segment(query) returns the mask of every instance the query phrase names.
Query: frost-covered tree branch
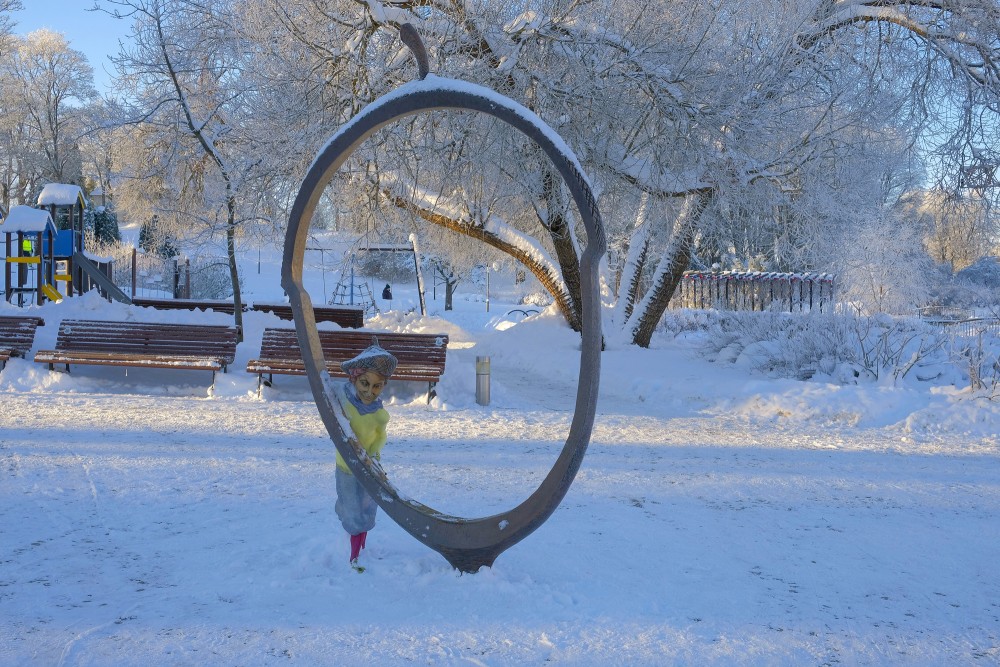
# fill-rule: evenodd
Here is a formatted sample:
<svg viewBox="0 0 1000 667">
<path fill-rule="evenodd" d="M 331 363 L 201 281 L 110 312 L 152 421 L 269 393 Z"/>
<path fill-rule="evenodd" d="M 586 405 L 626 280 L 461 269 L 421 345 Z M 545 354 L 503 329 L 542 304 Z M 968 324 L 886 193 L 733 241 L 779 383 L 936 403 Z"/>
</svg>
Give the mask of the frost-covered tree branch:
<svg viewBox="0 0 1000 667">
<path fill-rule="evenodd" d="M 472 4 L 447 0 L 252 0 L 188 0 L 185 12 L 215 8 L 215 18 L 200 21 L 229 71 L 217 70 L 181 54 L 207 52 L 178 32 L 169 45 L 176 82 L 209 94 L 184 107 L 150 52 L 135 51 L 123 80 L 141 89 L 145 124 L 162 136 L 183 125 L 198 151 L 180 141 L 163 141 L 165 174 L 189 158 L 201 170 L 163 181 L 184 183 L 184 191 L 225 192 L 225 178 L 206 178 L 205 167 L 228 161 L 227 172 L 241 194 L 281 211 L 316 151 L 336 128 L 381 95 L 413 79 L 416 67 L 398 36 L 398 24 L 415 24 L 429 50 L 432 72 L 493 87 L 535 111 L 567 141 L 593 182 L 609 235 L 621 250 L 610 269 L 622 277 L 613 319 L 633 341 L 645 345 L 689 263 L 780 270 L 827 270 L 835 249 L 860 232 L 866 214 L 885 215 L 920 178 L 928 156 L 941 154 L 940 178 L 988 159 L 999 135 L 997 57 L 1000 20 L 995 0 L 957 0 L 947 3 L 893 0 L 724 0 L 716 3 L 547 0 L 528 7 L 492 0 Z M 424 221 L 440 214 L 454 227 L 483 234 L 488 220 L 502 220 L 520 239 L 510 246 L 534 261 L 524 242 L 544 250 L 548 263 L 537 267 L 572 323 L 579 307 L 573 286 L 583 234 L 559 184 L 546 176 L 546 164 L 497 127 L 428 114 L 428 121 L 371 140 L 377 150 L 365 150 L 338 202 L 366 221 L 382 203 Z M 130 12 L 154 0 L 106 0 Z M 430 203 L 445 202 L 461 207 L 449 212 Z"/>
</svg>

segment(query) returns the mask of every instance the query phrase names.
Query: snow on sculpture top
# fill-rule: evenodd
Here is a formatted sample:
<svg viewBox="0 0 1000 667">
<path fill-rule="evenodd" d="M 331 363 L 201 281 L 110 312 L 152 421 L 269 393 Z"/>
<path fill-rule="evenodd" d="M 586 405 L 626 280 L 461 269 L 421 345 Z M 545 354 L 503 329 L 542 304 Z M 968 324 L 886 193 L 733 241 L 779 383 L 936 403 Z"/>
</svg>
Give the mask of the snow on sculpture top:
<svg viewBox="0 0 1000 667">
<path fill-rule="evenodd" d="M 54 232 L 55 226 L 48 212 L 25 205 L 14 206 L 0 226 L 0 233 L 32 233 L 43 232 L 50 228 Z"/>
<path fill-rule="evenodd" d="M 86 199 L 82 190 L 79 186 L 71 184 L 51 183 L 44 186 L 38 198 L 37 205 L 44 206 L 54 205 L 58 206 L 69 205 L 74 205 L 79 202 L 86 206 Z"/>
</svg>

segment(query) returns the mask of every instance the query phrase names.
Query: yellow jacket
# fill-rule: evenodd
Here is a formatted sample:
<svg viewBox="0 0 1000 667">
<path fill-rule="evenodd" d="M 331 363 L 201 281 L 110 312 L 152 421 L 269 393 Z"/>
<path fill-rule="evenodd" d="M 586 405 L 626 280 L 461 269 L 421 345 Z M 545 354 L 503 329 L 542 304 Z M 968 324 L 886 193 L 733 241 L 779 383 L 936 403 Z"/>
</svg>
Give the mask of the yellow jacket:
<svg viewBox="0 0 1000 667">
<path fill-rule="evenodd" d="M 365 450 L 372 459 L 379 460 L 381 451 L 387 440 L 386 427 L 390 418 L 389 414 L 383 407 L 370 414 L 361 415 L 352 403 L 344 401 L 343 406 L 353 432 L 358 442 Z M 342 470 L 349 473 L 350 469 L 338 451 L 336 455 L 337 466 Z"/>
</svg>

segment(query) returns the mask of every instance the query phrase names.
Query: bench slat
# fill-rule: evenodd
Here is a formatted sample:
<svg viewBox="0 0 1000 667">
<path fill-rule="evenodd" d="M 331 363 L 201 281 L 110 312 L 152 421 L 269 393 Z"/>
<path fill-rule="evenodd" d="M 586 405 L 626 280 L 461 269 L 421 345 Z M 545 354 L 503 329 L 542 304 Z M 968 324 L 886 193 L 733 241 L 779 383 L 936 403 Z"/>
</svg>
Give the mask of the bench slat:
<svg viewBox="0 0 1000 667">
<path fill-rule="evenodd" d="M 223 360 L 199 356 L 165 355 L 138 355 L 114 353 L 40 351 L 35 357 L 35 362 L 86 365 L 103 365 L 137 367 L 190 369 L 203 370 L 220 370 L 224 367 Z"/>
<path fill-rule="evenodd" d="M 247 371 L 251 373 L 272 375 L 306 375 L 305 365 L 301 363 L 285 362 L 277 360 L 252 360 L 248 362 Z M 411 368 L 397 368 L 392 377 L 393 380 L 438 382 L 441 375 L 439 367 L 432 367 L 423 369 Z M 332 377 L 348 377 L 340 369 L 339 363 L 327 363 L 327 370 Z"/>
</svg>

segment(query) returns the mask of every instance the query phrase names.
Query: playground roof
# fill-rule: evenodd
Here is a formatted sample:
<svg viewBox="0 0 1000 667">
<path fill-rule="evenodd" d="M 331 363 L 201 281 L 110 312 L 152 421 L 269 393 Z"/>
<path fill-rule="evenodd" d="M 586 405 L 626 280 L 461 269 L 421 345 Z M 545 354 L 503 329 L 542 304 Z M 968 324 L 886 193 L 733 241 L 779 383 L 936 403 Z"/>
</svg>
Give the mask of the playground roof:
<svg viewBox="0 0 1000 667">
<path fill-rule="evenodd" d="M 83 191 L 79 186 L 71 184 L 51 183 L 44 186 L 38 198 L 37 203 L 40 206 L 56 205 L 56 206 L 81 204 L 82 207 L 86 207 L 87 201 Z"/>
<path fill-rule="evenodd" d="M 48 212 L 25 205 L 19 205 L 12 208 L 0 227 L 0 233 L 33 233 L 42 232 L 49 228 L 55 233 L 55 226 Z"/>
</svg>

